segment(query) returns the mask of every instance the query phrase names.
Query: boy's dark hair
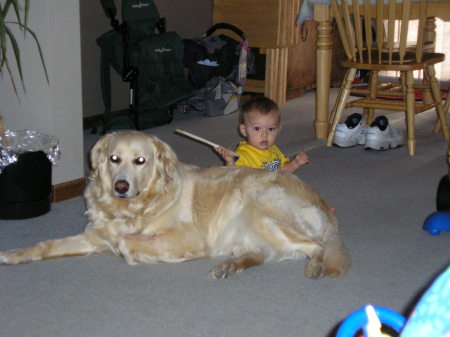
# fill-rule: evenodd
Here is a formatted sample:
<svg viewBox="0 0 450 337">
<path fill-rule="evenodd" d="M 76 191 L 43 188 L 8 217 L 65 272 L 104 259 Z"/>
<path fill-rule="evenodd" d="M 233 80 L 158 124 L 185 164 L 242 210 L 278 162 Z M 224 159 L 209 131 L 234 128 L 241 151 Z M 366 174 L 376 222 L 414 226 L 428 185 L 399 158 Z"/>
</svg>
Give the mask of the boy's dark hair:
<svg viewBox="0 0 450 337">
<path fill-rule="evenodd" d="M 247 113 L 251 111 L 256 110 L 263 114 L 268 114 L 273 111 L 279 111 L 278 105 L 274 101 L 267 97 L 259 97 L 251 99 L 243 104 L 240 110 L 239 117 L 239 124 L 244 124 L 244 118 Z"/>
</svg>

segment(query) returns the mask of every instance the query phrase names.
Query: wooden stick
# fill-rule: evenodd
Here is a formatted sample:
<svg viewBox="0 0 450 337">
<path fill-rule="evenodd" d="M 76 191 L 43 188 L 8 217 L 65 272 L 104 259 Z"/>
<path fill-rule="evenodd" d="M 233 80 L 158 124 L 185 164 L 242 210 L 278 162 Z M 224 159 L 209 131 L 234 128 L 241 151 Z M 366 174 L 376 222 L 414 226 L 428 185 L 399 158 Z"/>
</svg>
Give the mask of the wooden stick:
<svg viewBox="0 0 450 337">
<path fill-rule="evenodd" d="M 5 133 L 5 125 L 4 120 L 1 115 L 0 118 L 0 129 L 1 145 L 5 147 L 8 146 L 8 145 Z"/>
<path fill-rule="evenodd" d="M 204 143 L 211 146 L 215 148 L 221 146 L 217 144 L 203 138 L 195 135 L 186 131 L 180 130 L 181 129 L 176 129 L 176 132 L 182 134 L 186 136 Z M 234 152 L 230 150 L 229 149 L 229 153 L 233 155 L 235 158 L 236 161 L 239 157 L 239 155 Z"/>
</svg>

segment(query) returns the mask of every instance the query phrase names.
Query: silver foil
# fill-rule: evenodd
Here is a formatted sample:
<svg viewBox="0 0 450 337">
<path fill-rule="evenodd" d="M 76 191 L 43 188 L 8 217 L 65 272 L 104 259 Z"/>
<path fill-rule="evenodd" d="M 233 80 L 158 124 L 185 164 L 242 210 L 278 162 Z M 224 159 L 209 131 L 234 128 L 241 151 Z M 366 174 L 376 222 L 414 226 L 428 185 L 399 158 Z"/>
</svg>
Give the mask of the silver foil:
<svg viewBox="0 0 450 337">
<path fill-rule="evenodd" d="M 6 130 L 5 134 L 8 146 L 0 146 L 0 173 L 8 165 L 17 161 L 20 154 L 31 151 L 43 151 L 54 167 L 58 165 L 61 154 L 58 141 L 56 137 L 29 130 L 17 131 Z"/>
</svg>

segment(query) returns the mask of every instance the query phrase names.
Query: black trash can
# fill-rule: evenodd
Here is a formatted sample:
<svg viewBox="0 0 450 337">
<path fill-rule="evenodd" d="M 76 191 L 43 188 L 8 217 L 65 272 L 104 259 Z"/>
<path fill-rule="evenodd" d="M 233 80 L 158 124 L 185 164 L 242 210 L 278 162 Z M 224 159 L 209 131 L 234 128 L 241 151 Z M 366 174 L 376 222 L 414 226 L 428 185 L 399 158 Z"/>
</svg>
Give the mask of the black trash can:
<svg viewBox="0 0 450 337">
<path fill-rule="evenodd" d="M 30 218 L 42 215 L 50 211 L 51 205 L 51 190 L 52 164 L 45 153 L 42 151 L 33 151 L 20 154 L 17 161 L 6 166 L 0 175 L 0 219 L 19 219 Z"/>
</svg>

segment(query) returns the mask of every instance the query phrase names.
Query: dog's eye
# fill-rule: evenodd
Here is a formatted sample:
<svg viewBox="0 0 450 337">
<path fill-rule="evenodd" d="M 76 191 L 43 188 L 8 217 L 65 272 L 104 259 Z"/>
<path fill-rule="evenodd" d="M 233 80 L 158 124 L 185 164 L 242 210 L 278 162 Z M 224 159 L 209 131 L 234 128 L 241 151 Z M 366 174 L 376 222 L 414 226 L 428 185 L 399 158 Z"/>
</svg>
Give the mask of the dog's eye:
<svg viewBox="0 0 450 337">
<path fill-rule="evenodd" d="M 147 160 L 143 157 L 139 157 L 135 159 L 134 163 L 138 165 L 141 165 L 145 163 L 146 161 Z"/>
<path fill-rule="evenodd" d="M 110 156 L 110 158 L 111 162 L 116 163 L 120 163 L 121 161 L 120 157 L 117 155 L 114 154 Z"/>
</svg>

